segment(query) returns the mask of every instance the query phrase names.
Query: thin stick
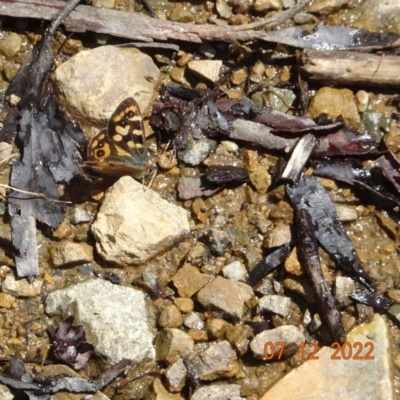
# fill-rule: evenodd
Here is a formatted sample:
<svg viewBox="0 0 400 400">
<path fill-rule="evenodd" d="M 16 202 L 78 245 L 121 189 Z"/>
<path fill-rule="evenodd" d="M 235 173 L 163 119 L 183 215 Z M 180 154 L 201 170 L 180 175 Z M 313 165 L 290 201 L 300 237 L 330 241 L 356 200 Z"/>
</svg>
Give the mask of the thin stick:
<svg viewBox="0 0 400 400">
<path fill-rule="evenodd" d="M 43 198 L 49 201 L 51 201 L 55 203 L 69 204 L 73 204 L 72 203 L 71 201 L 66 201 L 55 199 L 49 198 L 44 195 L 45 194 L 27 191 L 20 189 L 4 184 L 0 184 L 0 186 L 18 192 L 25 194 L 31 195 L 35 197 L 38 197 Z"/>
</svg>

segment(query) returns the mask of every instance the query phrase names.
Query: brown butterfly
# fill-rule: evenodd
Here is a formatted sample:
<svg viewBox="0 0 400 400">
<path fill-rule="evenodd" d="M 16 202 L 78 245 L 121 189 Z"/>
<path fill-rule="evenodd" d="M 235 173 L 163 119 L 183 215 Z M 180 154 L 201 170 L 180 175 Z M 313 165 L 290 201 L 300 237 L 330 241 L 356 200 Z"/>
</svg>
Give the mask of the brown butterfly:
<svg viewBox="0 0 400 400">
<path fill-rule="evenodd" d="M 139 180 L 149 173 L 150 167 L 142 116 L 137 102 L 131 97 L 124 100 L 116 109 L 109 120 L 107 128 L 102 130 L 95 136 L 91 140 L 88 146 L 87 153 L 87 160 L 83 165 L 92 169 L 96 172 L 109 176 L 118 177 L 125 175 L 130 175 Z"/>
</svg>

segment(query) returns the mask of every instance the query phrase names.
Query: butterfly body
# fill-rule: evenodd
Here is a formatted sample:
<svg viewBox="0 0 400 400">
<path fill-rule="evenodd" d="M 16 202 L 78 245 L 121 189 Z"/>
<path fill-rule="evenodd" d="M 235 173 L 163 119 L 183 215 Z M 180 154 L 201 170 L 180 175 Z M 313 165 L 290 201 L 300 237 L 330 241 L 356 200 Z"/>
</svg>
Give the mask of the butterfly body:
<svg viewBox="0 0 400 400">
<path fill-rule="evenodd" d="M 150 169 L 142 116 L 137 102 L 132 98 L 126 98 L 115 110 L 108 122 L 107 128 L 102 130 L 95 136 L 91 140 L 88 146 L 87 155 L 87 160 L 83 165 L 99 173 L 110 176 L 117 177 L 125 175 L 129 175 L 139 179 L 147 175 Z"/>
</svg>

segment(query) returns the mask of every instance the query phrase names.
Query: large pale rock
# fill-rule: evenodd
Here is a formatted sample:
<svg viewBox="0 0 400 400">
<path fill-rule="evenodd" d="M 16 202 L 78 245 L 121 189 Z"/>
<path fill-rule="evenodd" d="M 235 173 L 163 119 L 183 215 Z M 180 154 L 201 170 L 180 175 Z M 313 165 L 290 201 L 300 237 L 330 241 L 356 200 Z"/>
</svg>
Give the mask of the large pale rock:
<svg viewBox="0 0 400 400">
<path fill-rule="evenodd" d="M 134 97 L 138 103 L 142 112 L 147 108 L 152 97 L 160 76 L 160 71 L 149 56 L 133 48 L 121 48 L 113 46 L 103 46 L 90 50 L 80 52 L 56 69 L 53 79 L 53 85 L 58 98 L 68 109 L 71 113 L 91 122 L 104 123 L 111 115 L 119 103 L 128 97 Z"/>
<path fill-rule="evenodd" d="M 85 282 L 72 285 L 66 288 L 50 293 L 46 300 L 46 312 L 51 315 L 60 314 L 63 318 L 72 314 L 75 318 L 74 324 L 82 325 L 86 333 L 87 340 L 94 345 L 97 351 L 108 359 L 110 364 L 116 363 L 123 358 L 128 358 L 137 363 L 150 359 L 154 359 L 155 353 L 153 342 L 155 335 L 155 319 L 144 294 L 140 291 L 131 288 L 114 285 L 107 281 L 99 279 L 91 279 Z"/>
<path fill-rule="evenodd" d="M 335 349 L 328 347 L 323 347 L 316 355 L 319 359 L 309 360 L 289 373 L 262 396 L 260 400 L 350 400 L 363 400 L 367 399 L 388 400 L 395 398 L 391 380 L 391 362 L 389 354 L 388 328 L 384 320 L 379 314 L 375 314 L 374 320 L 370 323 L 363 324 L 353 329 L 347 336 L 347 341 L 351 344 L 358 342 L 363 343 L 363 350 L 360 356 L 364 357 L 371 348 L 373 359 L 366 359 L 358 360 L 353 358 L 358 347 L 353 348 L 352 356 L 348 359 L 343 359 L 339 353 L 340 359 L 331 359 Z M 367 342 L 372 343 L 371 347 L 365 346 Z"/>
<path fill-rule="evenodd" d="M 122 266 L 141 264 L 158 254 L 165 251 L 188 234 L 190 229 L 187 217 L 187 211 L 163 199 L 155 192 L 147 188 L 129 176 L 125 176 L 118 180 L 107 192 L 94 222 L 90 228 L 96 240 L 96 248 L 101 257 L 111 263 L 115 263 Z"/>
</svg>

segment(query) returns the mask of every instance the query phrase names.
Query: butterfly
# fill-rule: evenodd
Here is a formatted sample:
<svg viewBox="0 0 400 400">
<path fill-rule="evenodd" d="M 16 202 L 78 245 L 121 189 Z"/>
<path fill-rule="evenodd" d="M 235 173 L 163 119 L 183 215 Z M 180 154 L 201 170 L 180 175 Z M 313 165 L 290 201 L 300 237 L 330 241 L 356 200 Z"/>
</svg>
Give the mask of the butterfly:
<svg viewBox="0 0 400 400">
<path fill-rule="evenodd" d="M 92 138 L 88 146 L 87 153 L 87 160 L 83 165 L 101 174 L 116 177 L 120 177 L 126 175 L 132 176 L 136 179 L 141 179 L 149 173 L 150 167 L 142 116 L 137 103 L 131 96 L 120 103 L 110 118 L 108 122 L 107 128 L 102 130 Z"/>
</svg>

